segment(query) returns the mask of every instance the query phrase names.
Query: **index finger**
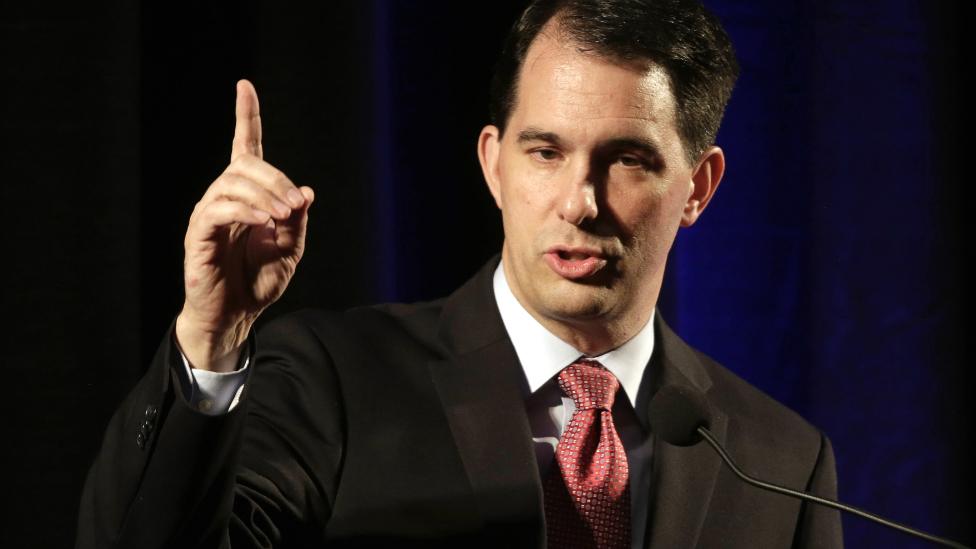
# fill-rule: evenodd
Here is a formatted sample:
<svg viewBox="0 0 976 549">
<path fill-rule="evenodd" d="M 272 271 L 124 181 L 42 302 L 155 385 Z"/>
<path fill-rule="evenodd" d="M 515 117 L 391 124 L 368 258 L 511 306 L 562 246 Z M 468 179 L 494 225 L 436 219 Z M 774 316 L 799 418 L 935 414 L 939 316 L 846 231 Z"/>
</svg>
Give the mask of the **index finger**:
<svg viewBox="0 0 976 549">
<path fill-rule="evenodd" d="M 231 161 L 243 154 L 250 154 L 263 159 L 262 140 L 262 132 L 258 97 L 254 87 L 246 78 L 237 82 L 236 97 L 236 122 L 231 155 Z"/>
</svg>

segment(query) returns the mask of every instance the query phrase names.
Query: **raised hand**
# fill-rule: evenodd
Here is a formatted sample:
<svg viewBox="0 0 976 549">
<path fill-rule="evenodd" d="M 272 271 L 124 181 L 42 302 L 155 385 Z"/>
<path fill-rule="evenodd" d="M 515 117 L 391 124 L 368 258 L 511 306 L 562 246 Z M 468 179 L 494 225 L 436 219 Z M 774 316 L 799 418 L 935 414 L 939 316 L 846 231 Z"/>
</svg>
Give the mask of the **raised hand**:
<svg viewBox="0 0 976 549">
<path fill-rule="evenodd" d="M 253 85 L 245 79 L 237 83 L 236 122 L 230 165 L 210 186 L 192 212 L 184 241 L 185 253 L 184 266 L 185 302 L 176 324 L 177 341 L 190 362 L 196 368 L 218 371 L 231 371 L 254 322 L 263 310 L 281 296 L 288 284 L 304 251 L 308 209 L 315 197 L 310 187 L 296 187 L 284 173 L 263 160 L 261 120 L 257 95 Z"/>
</svg>

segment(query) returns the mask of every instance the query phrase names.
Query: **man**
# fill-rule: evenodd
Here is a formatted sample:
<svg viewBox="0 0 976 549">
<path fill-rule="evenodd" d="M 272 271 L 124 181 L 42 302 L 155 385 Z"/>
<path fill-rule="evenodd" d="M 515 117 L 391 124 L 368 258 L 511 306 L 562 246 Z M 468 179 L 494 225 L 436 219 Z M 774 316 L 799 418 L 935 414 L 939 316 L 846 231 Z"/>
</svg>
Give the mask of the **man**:
<svg viewBox="0 0 976 549">
<path fill-rule="evenodd" d="M 323 546 L 727 547 L 840 546 L 838 516 L 738 483 L 707 447 L 677 448 L 658 439 L 647 423 L 647 402 L 662 385 L 680 385 L 705 394 L 714 414 L 712 429 L 743 465 L 779 483 L 833 497 L 836 488 L 832 452 L 826 438 L 798 417 L 676 338 L 655 311 L 668 251 L 679 227 L 693 225 L 713 196 L 725 170 L 723 151 L 712 144 L 737 71 L 728 36 L 695 1 L 541 1 L 531 4 L 513 29 L 493 83 L 492 124 L 482 129 L 477 148 L 487 185 L 502 214 L 505 237 L 502 253 L 452 296 L 432 303 L 367 307 L 335 314 L 309 310 L 277 320 L 252 339 L 253 320 L 283 292 L 302 254 L 312 190 L 297 187 L 263 158 L 257 94 L 246 80 L 238 84 L 237 119 L 231 163 L 195 207 L 185 238 L 185 305 L 149 371 L 114 417 L 87 483 L 79 523 L 79 547 L 312 547 Z"/>
</svg>

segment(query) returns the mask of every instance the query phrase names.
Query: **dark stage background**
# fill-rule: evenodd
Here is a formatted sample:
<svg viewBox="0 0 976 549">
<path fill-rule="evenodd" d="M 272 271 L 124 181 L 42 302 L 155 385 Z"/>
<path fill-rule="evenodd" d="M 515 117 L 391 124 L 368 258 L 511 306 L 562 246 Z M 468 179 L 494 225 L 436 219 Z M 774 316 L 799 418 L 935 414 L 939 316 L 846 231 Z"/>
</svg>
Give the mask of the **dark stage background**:
<svg viewBox="0 0 976 549">
<path fill-rule="evenodd" d="M 262 102 L 266 157 L 300 183 L 316 188 L 307 255 L 286 296 L 269 315 L 309 305 L 333 308 L 374 301 L 428 299 L 450 292 L 501 246 L 500 221 L 480 176 L 475 153 L 476 134 L 486 119 L 487 83 L 503 34 L 522 6 L 514 2 L 322 2 L 311 8 L 272 2 L 180 3 L 107 1 L 58 6 L 4 2 L 0 14 L 0 162 L 5 219 L 4 368 L 5 509 L 0 544 L 4 547 L 71 546 L 81 484 L 111 412 L 140 374 L 181 303 L 182 234 L 192 205 L 227 162 L 233 126 L 234 82 L 242 76 L 254 80 Z M 965 209 L 972 199 L 962 117 L 963 24 L 969 14 L 950 2 L 812 0 L 739 2 L 711 0 L 737 47 L 744 71 L 718 141 L 728 154 L 729 171 L 716 200 L 698 226 L 679 235 L 662 303 L 663 314 L 686 339 L 822 427 L 835 443 L 843 500 L 927 529 L 973 542 L 968 487 L 972 425 L 965 412 L 973 380 L 968 317 L 971 245 Z M 850 547 L 924 547 L 858 519 L 844 519 Z"/>
</svg>

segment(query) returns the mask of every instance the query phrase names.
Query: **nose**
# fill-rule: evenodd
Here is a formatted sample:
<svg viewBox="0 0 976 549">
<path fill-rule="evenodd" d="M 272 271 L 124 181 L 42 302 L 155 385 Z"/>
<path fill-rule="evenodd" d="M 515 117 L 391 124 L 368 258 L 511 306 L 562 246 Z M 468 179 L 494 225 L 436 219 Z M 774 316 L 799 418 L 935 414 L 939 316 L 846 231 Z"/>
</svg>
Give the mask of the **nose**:
<svg viewBox="0 0 976 549">
<path fill-rule="evenodd" d="M 594 184 L 584 175 L 576 178 L 567 184 L 560 200 L 559 214 L 561 219 L 577 226 L 581 225 L 588 220 L 592 220 L 597 217 L 598 211 Z"/>
</svg>

